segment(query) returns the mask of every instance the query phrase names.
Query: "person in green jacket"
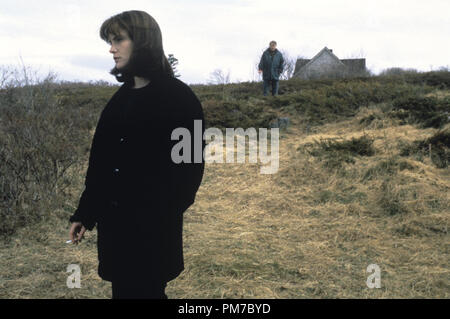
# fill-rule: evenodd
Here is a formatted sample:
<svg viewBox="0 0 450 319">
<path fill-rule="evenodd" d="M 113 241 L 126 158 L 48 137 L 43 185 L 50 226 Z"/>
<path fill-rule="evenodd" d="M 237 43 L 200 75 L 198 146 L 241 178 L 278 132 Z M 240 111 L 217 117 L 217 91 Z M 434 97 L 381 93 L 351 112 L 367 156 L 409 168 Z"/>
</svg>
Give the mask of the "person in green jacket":
<svg viewBox="0 0 450 319">
<path fill-rule="evenodd" d="M 258 72 L 263 74 L 263 83 L 264 81 L 263 89 L 263 93 L 265 97 L 268 93 L 269 86 L 271 85 L 272 89 L 272 96 L 278 95 L 279 81 L 279 76 L 283 71 L 284 63 L 284 59 L 280 51 L 277 50 L 277 45 L 276 41 L 270 41 L 269 48 L 265 50 L 262 56 L 258 67 L 259 71 Z"/>
</svg>

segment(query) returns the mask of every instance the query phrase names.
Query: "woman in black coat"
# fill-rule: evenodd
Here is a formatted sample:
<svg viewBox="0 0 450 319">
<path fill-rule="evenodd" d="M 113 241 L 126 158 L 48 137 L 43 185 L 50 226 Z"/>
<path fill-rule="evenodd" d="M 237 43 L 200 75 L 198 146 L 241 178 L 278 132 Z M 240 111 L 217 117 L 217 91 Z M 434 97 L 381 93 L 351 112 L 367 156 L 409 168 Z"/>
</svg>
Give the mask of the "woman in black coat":
<svg viewBox="0 0 450 319">
<path fill-rule="evenodd" d="M 160 29 L 156 21 L 145 12 L 132 10 L 120 13 L 103 22 L 100 31 L 101 38 L 111 45 L 110 52 L 117 63 L 111 72 L 122 85 L 103 109 L 92 142 L 84 189 L 75 213 L 69 218 L 72 223 L 69 235 L 73 243 L 78 243 L 83 237 L 84 232 L 97 226 L 98 241 L 99 277 L 112 283 L 113 298 L 167 298 L 164 291 L 167 282 L 177 277 L 184 270 L 182 238 L 183 212 L 194 202 L 196 193 L 201 183 L 204 169 L 203 150 L 204 117 L 200 102 L 188 86 L 174 77 L 173 71 L 164 54 Z M 191 147 L 178 152 L 179 147 L 173 148 L 177 143 L 188 141 Z M 189 134 L 173 134 L 174 130 L 181 127 Z M 180 163 L 179 156 L 188 159 Z"/>
</svg>

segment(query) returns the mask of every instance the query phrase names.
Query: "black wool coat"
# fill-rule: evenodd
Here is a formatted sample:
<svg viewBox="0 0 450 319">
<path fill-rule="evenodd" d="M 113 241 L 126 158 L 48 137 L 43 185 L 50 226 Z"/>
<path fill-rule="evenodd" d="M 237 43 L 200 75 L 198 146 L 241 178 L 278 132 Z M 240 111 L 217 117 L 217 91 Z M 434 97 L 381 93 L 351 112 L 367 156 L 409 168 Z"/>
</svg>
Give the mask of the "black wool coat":
<svg viewBox="0 0 450 319">
<path fill-rule="evenodd" d="M 101 278 L 107 281 L 141 279 L 155 279 L 169 281 L 177 277 L 184 269 L 182 238 L 183 213 L 194 201 L 203 176 L 204 169 L 203 150 L 205 146 L 203 135 L 205 128 L 203 112 L 200 102 L 188 85 L 173 77 L 168 77 L 150 82 L 147 86 L 134 90 L 127 82 L 119 88 L 104 108 L 100 116 L 92 142 L 84 189 L 75 212 L 70 218 L 70 222 L 79 221 L 90 231 L 97 225 L 97 241 L 99 265 L 98 273 Z M 191 163 L 173 163 L 171 155 L 172 147 L 183 139 L 171 140 L 171 134 L 174 129 L 180 127 L 187 128 L 191 134 Z M 201 152 L 200 164 L 194 162 L 194 143 Z M 194 123 L 196 119 L 201 121 L 201 130 L 194 129 Z"/>
</svg>

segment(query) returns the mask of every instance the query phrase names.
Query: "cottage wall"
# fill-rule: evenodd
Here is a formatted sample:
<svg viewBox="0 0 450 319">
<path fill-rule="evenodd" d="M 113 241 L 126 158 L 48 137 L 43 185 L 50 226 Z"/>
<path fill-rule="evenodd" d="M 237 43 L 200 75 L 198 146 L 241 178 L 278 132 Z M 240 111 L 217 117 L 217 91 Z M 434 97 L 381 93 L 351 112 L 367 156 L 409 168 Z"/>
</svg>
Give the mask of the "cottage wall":
<svg viewBox="0 0 450 319">
<path fill-rule="evenodd" d="M 298 72 L 302 67 L 308 63 L 311 59 L 297 59 L 294 71 L 294 74 Z"/>
<path fill-rule="evenodd" d="M 348 75 L 352 75 L 356 76 L 360 75 L 364 75 L 366 71 L 366 62 L 364 58 L 360 58 L 362 59 L 343 59 L 339 61 L 343 62 L 347 67 L 347 71 Z"/>
</svg>

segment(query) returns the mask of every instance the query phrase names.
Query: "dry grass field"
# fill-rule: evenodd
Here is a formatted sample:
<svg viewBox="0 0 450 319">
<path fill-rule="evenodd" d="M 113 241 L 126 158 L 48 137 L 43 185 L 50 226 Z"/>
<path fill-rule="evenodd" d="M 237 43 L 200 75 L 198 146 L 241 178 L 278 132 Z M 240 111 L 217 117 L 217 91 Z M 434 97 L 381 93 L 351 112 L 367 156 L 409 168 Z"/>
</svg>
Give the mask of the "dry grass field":
<svg viewBox="0 0 450 319">
<path fill-rule="evenodd" d="M 422 160 L 398 155 L 401 143 L 428 138 L 436 132 L 434 128 L 420 129 L 410 125 L 397 125 L 396 121 L 383 115 L 381 103 L 360 108 L 356 116 L 344 121 L 326 124 L 307 131 L 296 118 L 287 129 L 281 131 L 279 147 L 279 171 L 274 174 L 264 175 L 259 173 L 260 163 L 208 164 L 195 204 L 186 211 L 184 217 L 184 243 L 185 271 L 176 279 L 168 283 L 166 294 L 171 298 L 450 298 L 449 246 L 450 168 L 437 168 L 426 155 Z M 19 229 L 9 240 L 0 243 L 0 298 L 111 298 L 111 284 L 100 279 L 97 274 L 96 231 L 87 232 L 85 240 L 78 246 L 67 244 L 69 225 L 66 220 L 53 217 L 59 212 L 51 212 L 39 223 Z M 352 162 L 326 168 L 324 160 L 309 153 L 321 139 L 350 140 L 365 135 L 373 139 L 374 154 L 370 156 L 355 156 Z M 73 212 L 82 190 L 86 166 L 80 168 L 72 192 L 74 197 L 62 205 L 66 213 Z M 81 288 L 68 289 L 66 285 L 68 264 L 78 264 L 81 268 Z M 381 288 L 369 289 L 366 284 L 369 264 L 377 264 L 381 271 Z M 368 125 L 360 125 L 360 120 L 374 114 L 376 119 Z M 449 91 L 441 91 L 437 95 L 446 95 Z M 443 130 L 450 130 L 449 123 Z"/>
</svg>

